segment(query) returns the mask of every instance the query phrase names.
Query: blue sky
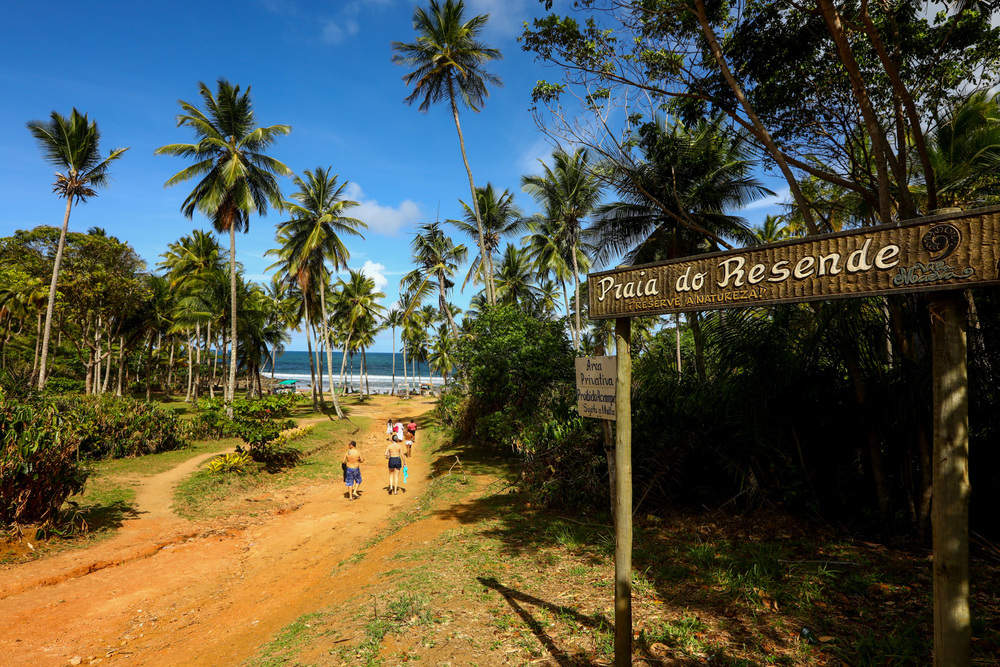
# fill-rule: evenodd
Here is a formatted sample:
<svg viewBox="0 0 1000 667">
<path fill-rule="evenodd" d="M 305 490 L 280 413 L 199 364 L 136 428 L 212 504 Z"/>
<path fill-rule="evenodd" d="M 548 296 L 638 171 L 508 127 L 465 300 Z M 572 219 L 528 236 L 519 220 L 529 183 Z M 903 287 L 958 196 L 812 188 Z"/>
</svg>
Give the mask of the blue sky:
<svg viewBox="0 0 1000 667">
<path fill-rule="evenodd" d="M 391 63 L 391 41 L 412 41 L 412 1 L 376 0 L 319 3 L 299 0 L 248 0 L 244 2 L 96 3 L 52 2 L 42 6 L 11 2 L 5 9 L 0 80 L 5 100 L 0 106 L 0 198 L 0 236 L 41 224 L 60 225 L 64 206 L 51 193 L 52 172 L 25 128 L 26 121 L 46 118 L 53 109 L 65 113 L 75 106 L 99 122 L 103 151 L 126 145 L 131 148 L 113 168 L 111 184 L 98 197 L 74 209 L 69 228 L 80 231 L 96 225 L 129 242 L 152 267 L 167 244 L 194 228 L 210 228 L 205 218 L 185 219 L 178 210 L 190 186 L 163 187 L 164 182 L 187 163 L 179 159 L 152 155 L 158 145 L 192 140 L 189 130 L 176 127 L 177 99 L 197 102 L 197 81 L 213 84 L 218 77 L 251 86 L 259 124 L 287 123 L 293 132 L 277 142 L 272 154 L 295 171 L 329 165 L 351 183 L 350 196 L 363 204 L 353 213 L 370 224 L 365 240 L 348 240 L 352 268 L 365 268 L 387 294 L 386 304 L 397 299 L 399 278 L 411 268 L 409 245 L 415 227 L 423 222 L 460 216 L 459 198 L 468 201 L 469 191 L 451 116 L 445 105 L 422 113 L 402 102 L 408 91 L 400 78 L 406 70 Z M 531 89 L 536 80 L 559 75 L 533 61 L 516 42 L 523 21 L 542 11 L 536 0 L 466 0 L 469 10 L 492 16 L 484 39 L 503 52 L 505 58 L 490 68 L 505 84 L 493 90 L 482 113 L 461 116 L 476 184 L 512 189 L 520 206 L 530 213 L 534 205 L 518 188 L 521 175 L 537 169 L 537 160 L 552 152 L 528 113 Z M 252 279 L 263 281 L 278 215 L 252 219 L 250 232 L 237 238 L 238 257 Z M 745 213 L 753 223 L 774 210 L 762 202 Z M 376 351 L 390 351 L 390 335 L 385 331 L 376 342 Z M 305 349 L 304 334 L 294 332 L 289 349 Z M 464 308 L 473 290 L 452 297 Z M 290 178 L 281 182 L 286 194 L 292 190 Z M 474 255 L 474 239 L 462 240 Z"/>
</svg>

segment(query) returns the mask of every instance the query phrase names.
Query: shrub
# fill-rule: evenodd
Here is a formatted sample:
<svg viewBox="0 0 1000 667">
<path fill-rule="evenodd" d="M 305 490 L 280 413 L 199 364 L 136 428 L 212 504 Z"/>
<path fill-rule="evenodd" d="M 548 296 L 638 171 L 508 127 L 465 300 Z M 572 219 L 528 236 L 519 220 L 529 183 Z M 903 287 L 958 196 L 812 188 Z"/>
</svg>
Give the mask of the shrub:
<svg viewBox="0 0 1000 667">
<path fill-rule="evenodd" d="M 78 439 L 54 405 L 38 397 L 24 399 L 12 398 L 0 387 L 0 525 L 50 522 L 56 519 L 60 507 L 69 496 L 82 490 L 87 474 L 77 460 Z"/>
<path fill-rule="evenodd" d="M 58 376 L 56 377 L 49 377 L 46 381 L 44 391 L 50 394 L 57 394 L 78 393 L 83 392 L 85 388 L 85 384 L 83 380 Z"/>
<path fill-rule="evenodd" d="M 233 473 L 242 474 L 247 472 L 247 468 L 252 464 L 252 460 L 249 454 L 245 452 L 234 452 L 224 454 L 214 458 L 210 461 L 207 467 L 208 471 L 212 474 L 231 474 Z"/>
<path fill-rule="evenodd" d="M 178 416 L 154 404 L 130 398 L 106 395 L 96 397 L 78 396 L 55 399 L 53 404 L 65 418 L 69 429 L 78 440 L 81 454 L 92 459 L 133 457 L 141 455 L 180 448 L 186 445 Z"/>
</svg>

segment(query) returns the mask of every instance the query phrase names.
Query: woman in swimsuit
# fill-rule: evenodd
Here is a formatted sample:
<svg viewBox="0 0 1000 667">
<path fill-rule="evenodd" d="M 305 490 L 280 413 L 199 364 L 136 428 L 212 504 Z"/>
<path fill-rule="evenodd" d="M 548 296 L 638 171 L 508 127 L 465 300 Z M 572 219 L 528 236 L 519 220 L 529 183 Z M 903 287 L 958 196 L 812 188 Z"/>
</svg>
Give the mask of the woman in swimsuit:
<svg viewBox="0 0 1000 667">
<path fill-rule="evenodd" d="M 392 440 L 385 451 L 385 455 L 388 460 L 389 480 L 389 493 L 394 494 L 398 493 L 400 472 L 405 462 L 405 454 L 402 443 L 394 436 Z"/>
</svg>

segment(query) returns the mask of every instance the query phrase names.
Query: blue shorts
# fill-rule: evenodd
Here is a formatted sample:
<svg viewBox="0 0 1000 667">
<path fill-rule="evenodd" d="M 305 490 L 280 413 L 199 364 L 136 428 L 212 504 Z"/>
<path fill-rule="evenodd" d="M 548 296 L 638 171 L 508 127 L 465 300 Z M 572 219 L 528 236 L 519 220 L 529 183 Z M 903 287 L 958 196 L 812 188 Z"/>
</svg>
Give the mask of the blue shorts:
<svg viewBox="0 0 1000 667">
<path fill-rule="evenodd" d="M 388 467 L 390 470 L 395 469 L 402 469 L 402 461 L 400 457 L 390 457 L 388 460 Z"/>
<path fill-rule="evenodd" d="M 344 472 L 345 483 L 347 487 L 351 487 L 355 485 L 360 485 L 362 482 L 360 468 L 352 468 L 348 467 Z"/>
</svg>

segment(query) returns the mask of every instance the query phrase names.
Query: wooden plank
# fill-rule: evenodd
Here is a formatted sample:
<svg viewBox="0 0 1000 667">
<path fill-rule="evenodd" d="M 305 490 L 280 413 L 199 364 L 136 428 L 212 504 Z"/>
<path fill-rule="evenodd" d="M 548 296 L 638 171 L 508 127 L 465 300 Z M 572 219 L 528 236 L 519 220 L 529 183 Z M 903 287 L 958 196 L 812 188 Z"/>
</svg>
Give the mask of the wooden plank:
<svg viewBox="0 0 1000 667">
<path fill-rule="evenodd" d="M 970 487 L 968 471 L 969 442 L 966 325 L 966 304 L 959 293 L 938 296 L 930 305 L 933 352 L 933 470 L 932 523 L 933 527 L 934 665 L 942 667 L 966 666 L 970 664 L 971 623 L 969 605 L 968 519 Z"/>
<path fill-rule="evenodd" d="M 615 335 L 617 359 L 616 430 L 615 464 L 616 470 L 615 519 L 615 667 L 625 667 L 631 664 L 632 642 L 631 577 L 632 563 L 632 474 L 631 451 L 631 356 L 630 352 L 631 318 L 621 318 L 616 321 Z"/>
<path fill-rule="evenodd" d="M 589 316 L 595 320 L 629 316 L 696 311 L 878 295 L 955 289 L 987 284 L 1000 284 L 1000 208 L 922 218 L 905 224 L 866 228 L 672 261 L 619 268 L 588 275 Z"/>
</svg>

